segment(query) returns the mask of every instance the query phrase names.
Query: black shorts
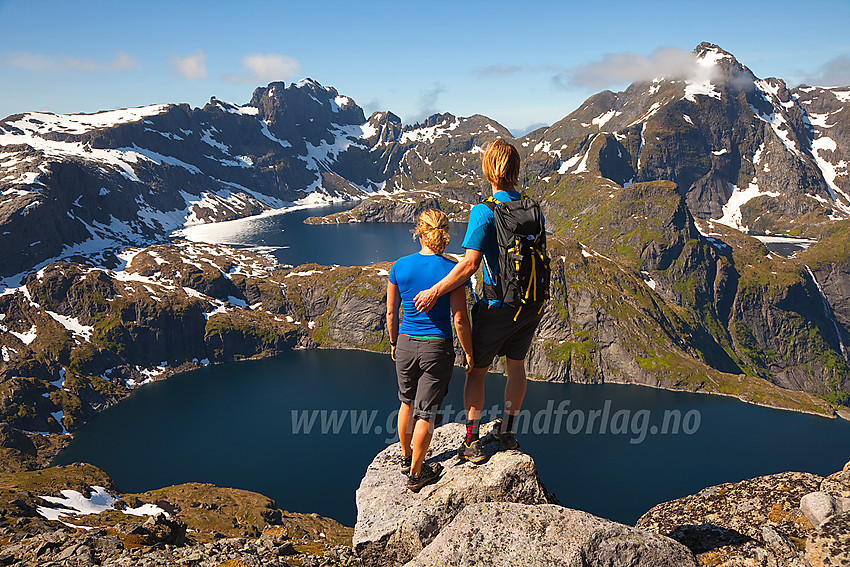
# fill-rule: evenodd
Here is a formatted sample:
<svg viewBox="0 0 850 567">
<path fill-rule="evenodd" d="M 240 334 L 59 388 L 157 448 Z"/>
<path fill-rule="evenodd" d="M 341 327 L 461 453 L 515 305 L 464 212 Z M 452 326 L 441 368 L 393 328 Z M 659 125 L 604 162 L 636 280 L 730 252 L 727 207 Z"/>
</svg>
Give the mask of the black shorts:
<svg viewBox="0 0 850 567">
<path fill-rule="evenodd" d="M 430 421 L 435 420 L 441 404 L 447 393 L 454 366 L 455 356 L 452 340 L 448 338 L 416 338 L 405 335 L 399 335 L 395 354 L 399 393 L 398 397 L 401 402 L 412 405 L 412 417 Z"/>
<path fill-rule="evenodd" d="M 486 300 L 479 300 L 472 308 L 472 339 L 474 366 L 478 368 L 488 368 L 496 356 L 505 356 L 510 359 L 522 361 L 526 357 L 538 325 L 543 316 L 540 306 L 524 306 L 517 317 L 517 308 L 509 306 L 489 305 Z"/>
</svg>

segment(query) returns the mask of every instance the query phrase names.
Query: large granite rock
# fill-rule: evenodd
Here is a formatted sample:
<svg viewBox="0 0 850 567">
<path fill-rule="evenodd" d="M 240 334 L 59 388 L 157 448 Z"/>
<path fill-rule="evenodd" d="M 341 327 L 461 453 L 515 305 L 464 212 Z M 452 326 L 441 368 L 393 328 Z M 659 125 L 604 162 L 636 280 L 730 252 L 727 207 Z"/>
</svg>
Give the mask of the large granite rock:
<svg viewBox="0 0 850 567">
<path fill-rule="evenodd" d="M 802 565 L 802 549 L 808 536 L 815 530 L 798 506 L 802 498 L 820 487 L 822 477 L 807 473 L 786 472 L 707 488 L 696 494 L 655 506 L 637 521 L 637 527 L 671 537 L 691 549 L 703 565 Z"/>
<path fill-rule="evenodd" d="M 850 565 L 850 513 L 836 514 L 828 520 L 815 532 L 809 538 L 806 544 L 806 551 L 805 556 L 812 567 L 845 567 Z"/>
<path fill-rule="evenodd" d="M 467 506 L 455 518 L 407 567 L 445 566 L 510 565 L 536 566 L 677 567 L 697 566 L 693 555 L 686 547 L 671 539 L 594 516 L 588 513 L 555 505 L 530 505 L 514 503 L 478 503 Z"/>
<path fill-rule="evenodd" d="M 800 506 L 801 510 L 814 527 L 818 528 L 833 515 L 845 512 L 850 512 L 850 498 L 836 497 L 825 492 L 819 491 L 805 495 L 801 500 Z"/>
<path fill-rule="evenodd" d="M 436 428 L 426 460 L 430 463 L 441 462 L 445 470 L 438 482 L 424 488 L 416 495 L 405 487 L 405 477 L 400 471 L 400 446 L 397 442 L 379 453 L 369 466 L 355 495 L 358 512 L 353 541 L 354 550 L 370 565 L 398 565 L 413 559 L 447 525 L 468 505 L 483 502 L 513 502 L 531 505 L 557 503 L 556 499 L 545 487 L 538 476 L 533 459 L 520 451 L 496 451 L 499 443 L 484 443 L 484 449 L 491 457 L 482 466 L 459 462 L 455 454 L 465 432 L 463 425 L 452 423 Z M 482 426 L 482 440 L 488 441 L 491 425 Z"/>
</svg>

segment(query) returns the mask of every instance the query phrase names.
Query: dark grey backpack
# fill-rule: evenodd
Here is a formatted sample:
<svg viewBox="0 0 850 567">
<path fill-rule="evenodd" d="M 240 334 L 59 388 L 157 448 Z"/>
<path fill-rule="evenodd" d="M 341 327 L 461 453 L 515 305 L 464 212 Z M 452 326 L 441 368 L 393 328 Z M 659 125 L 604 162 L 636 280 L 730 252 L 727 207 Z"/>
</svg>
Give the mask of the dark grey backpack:
<svg viewBox="0 0 850 567">
<path fill-rule="evenodd" d="M 518 308 L 517 315 L 524 306 L 533 306 L 538 312 L 549 297 L 549 284 L 551 271 L 546 250 L 545 222 L 538 202 L 530 198 L 524 191 L 518 201 L 501 202 L 490 196 L 484 203 L 493 210 L 495 221 L 495 231 L 498 247 L 498 272 L 494 285 L 484 285 L 484 294 L 487 299 L 498 300 Z M 485 269 L 492 271 L 485 261 Z"/>
</svg>

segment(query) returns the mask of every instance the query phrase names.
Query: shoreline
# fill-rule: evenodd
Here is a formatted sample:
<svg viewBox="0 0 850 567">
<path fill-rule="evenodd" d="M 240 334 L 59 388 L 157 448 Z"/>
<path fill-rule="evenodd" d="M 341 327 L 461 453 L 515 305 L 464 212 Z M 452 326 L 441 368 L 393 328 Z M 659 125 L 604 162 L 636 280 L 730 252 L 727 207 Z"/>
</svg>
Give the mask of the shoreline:
<svg viewBox="0 0 850 567">
<path fill-rule="evenodd" d="M 753 401 L 739 395 L 712 391 L 705 389 L 691 389 L 667 387 L 661 385 L 651 384 L 614 379 L 605 379 L 600 382 L 579 382 L 559 380 L 548 380 L 529 377 L 528 380 L 532 382 L 574 384 L 592 386 L 598 384 L 614 384 L 628 386 L 646 387 L 665 391 L 717 396 L 727 398 L 733 398 L 743 403 L 775 410 L 810 415 L 826 419 L 843 419 L 850 422 L 850 409 L 846 412 L 848 416 L 842 416 L 833 406 L 831 415 L 808 410 Z M 168 370 L 159 376 L 134 388 L 127 397 L 139 389 L 149 384 L 166 380 L 174 376 L 193 371 L 210 366 L 217 366 L 271 358 L 289 352 L 300 350 L 327 350 L 356 351 L 372 353 L 383 356 L 389 356 L 389 353 L 362 348 L 330 347 L 300 347 L 279 353 L 267 354 L 262 354 L 238 360 L 222 362 L 211 362 L 207 365 L 177 369 L 172 372 Z M 797 392 L 803 396 L 815 396 L 804 391 L 786 390 L 790 392 Z M 488 373 L 505 375 L 501 372 L 488 371 Z M 816 398 L 825 404 L 829 402 Z M 112 406 L 116 405 L 125 399 L 125 397 Z M 73 436 L 73 432 L 68 434 Z"/>
</svg>

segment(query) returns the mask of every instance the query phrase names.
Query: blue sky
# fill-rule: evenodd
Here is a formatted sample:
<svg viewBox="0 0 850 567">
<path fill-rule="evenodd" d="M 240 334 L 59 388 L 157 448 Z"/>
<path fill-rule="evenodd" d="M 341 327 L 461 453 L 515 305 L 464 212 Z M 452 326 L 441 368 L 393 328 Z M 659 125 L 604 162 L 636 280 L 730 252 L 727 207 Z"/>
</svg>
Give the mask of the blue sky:
<svg viewBox="0 0 850 567">
<path fill-rule="evenodd" d="M 659 63 L 658 50 L 691 50 L 702 41 L 714 42 L 733 54 L 759 77 L 777 76 L 791 84 L 850 84 L 850 0 L 822 0 L 805 3 L 780 0 L 648 1 L 563 2 L 547 1 L 394 2 L 372 1 L 191 2 L 150 0 L 143 2 L 0 0 L 0 117 L 36 109 L 68 114 L 175 101 L 201 107 L 212 96 L 242 104 L 248 102 L 254 89 L 277 79 L 292 82 L 308 76 L 353 98 L 368 114 L 376 110 L 392 110 L 408 124 L 436 111 L 458 115 L 485 114 L 517 132 L 559 120 L 579 106 L 584 99 L 601 89 L 622 90 L 632 79 L 622 63 L 635 68 Z M 594 76 L 593 85 L 580 77 Z"/>
</svg>

